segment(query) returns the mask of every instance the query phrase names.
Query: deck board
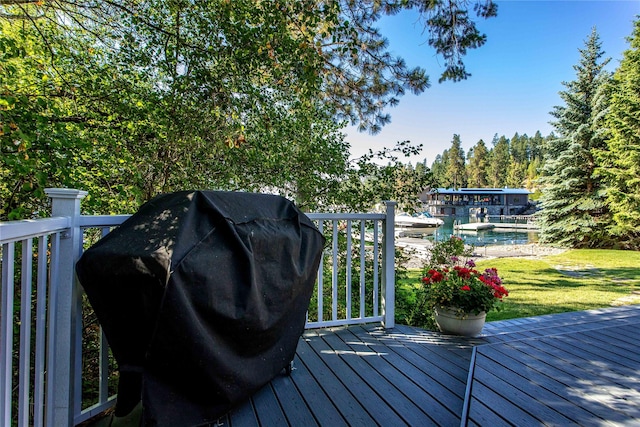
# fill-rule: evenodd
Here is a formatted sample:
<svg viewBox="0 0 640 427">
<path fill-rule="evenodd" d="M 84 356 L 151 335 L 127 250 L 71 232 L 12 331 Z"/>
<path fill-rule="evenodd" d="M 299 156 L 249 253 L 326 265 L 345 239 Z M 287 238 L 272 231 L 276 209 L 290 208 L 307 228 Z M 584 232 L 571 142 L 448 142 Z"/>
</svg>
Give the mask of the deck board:
<svg viewBox="0 0 640 427">
<path fill-rule="evenodd" d="M 528 421 L 534 425 L 550 424 L 563 425 L 574 423 L 582 425 L 640 425 L 640 356 L 640 311 L 637 306 L 616 310 L 610 310 L 565 314 L 556 318 L 538 319 L 538 337 L 504 341 L 488 339 L 493 343 L 477 346 L 471 396 L 467 401 L 470 425 L 482 425 L 491 415 L 487 410 L 512 422 L 511 414 L 506 415 L 494 406 L 507 402 L 511 411 L 526 411 L 535 416 L 536 422 Z M 548 325 L 555 320 L 559 322 L 555 325 Z"/>
<path fill-rule="evenodd" d="M 388 331 L 377 325 L 364 325 L 305 331 L 299 342 L 292 375 L 279 375 L 249 400 L 220 421 L 227 426 L 381 426 L 508 426 L 553 424 L 558 425 L 640 425 L 640 328 L 640 305 L 488 323 L 479 338 L 460 338 L 400 325 Z M 470 367 L 473 379 L 465 401 Z"/>
</svg>

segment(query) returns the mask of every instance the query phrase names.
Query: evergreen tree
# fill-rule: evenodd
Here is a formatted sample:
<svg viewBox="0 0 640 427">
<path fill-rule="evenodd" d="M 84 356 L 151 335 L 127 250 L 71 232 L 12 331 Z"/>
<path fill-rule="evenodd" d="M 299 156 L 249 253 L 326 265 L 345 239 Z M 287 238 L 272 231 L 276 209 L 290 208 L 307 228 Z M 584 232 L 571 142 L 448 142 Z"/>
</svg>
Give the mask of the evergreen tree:
<svg viewBox="0 0 640 427">
<path fill-rule="evenodd" d="M 598 96 L 611 76 L 603 69 L 609 59 L 600 60 L 604 53 L 595 28 L 585 43 L 585 48 L 580 50 L 581 56 L 579 64 L 574 66 L 576 73 L 576 80 L 562 83 L 567 89 L 559 93 L 566 105 L 555 107 L 551 114 L 557 119 L 553 124 L 558 134 L 556 139 L 549 141 L 549 150 L 540 181 L 543 187 L 542 210 L 540 214 L 541 242 L 572 247 L 593 247 L 607 245 L 605 229 L 607 218 L 605 204 L 605 195 L 601 179 L 595 173 L 597 165 L 594 153 L 606 147 L 606 142 L 602 134 L 598 129 L 597 121 L 607 105 Z"/>
<path fill-rule="evenodd" d="M 488 168 L 488 179 L 490 187 L 501 188 L 505 186 L 507 182 L 507 173 L 510 161 L 509 145 L 509 141 L 504 135 L 497 139 L 497 133 L 493 140 L 494 147 L 492 148 Z"/>
<path fill-rule="evenodd" d="M 524 187 L 527 175 L 528 162 L 518 162 L 511 158 L 507 171 L 505 183 L 507 187 L 514 188 L 519 188 Z"/>
<path fill-rule="evenodd" d="M 537 131 L 535 135 L 528 140 L 528 151 L 531 157 L 531 160 L 536 159 L 539 161 L 543 160 L 546 150 L 546 141 L 543 137 L 540 131 Z"/>
<path fill-rule="evenodd" d="M 430 170 L 427 165 L 427 162 L 426 157 L 422 162 L 418 162 L 415 167 L 415 172 L 417 176 L 429 175 L 431 174 Z"/>
<path fill-rule="evenodd" d="M 488 186 L 487 173 L 487 168 L 489 152 L 483 140 L 482 139 L 477 142 L 475 146 L 470 149 L 468 157 L 467 173 L 469 186 L 475 188 L 484 188 Z"/>
<path fill-rule="evenodd" d="M 441 155 L 437 155 L 431 167 L 431 171 L 433 175 L 433 180 L 434 186 L 439 187 L 445 187 L 445 179 L 446 169 L 448 161 L 448 150 L 444 150 Z"/>
<path fill-rule="evenodd" d="M 517 133 L 510 139 L 510 161 L 506 178 L 506 186 L 514 188 L 519 188 L 523 186 L 525 181 L 530 156 L 528 150 L 528 137 L 526 134 L 521 136 Z"/>
<path fill-rule="evenodd" d="M 611 136 L 608 142 L 608 152 L 605 150 L 600 157 L 603 161 L 601 172 L 605 175 L 608 188 L 607 202 L 613 221 L 610 230 L 619 237 L 625 246 L 636 249 L 640 249 L 640 87 L 640 18 L 635 21 L 633 35 L 628 39 L 632 47 L 623 53 L 623 58 L 613 77 L 611 88 L 610 111 L 606 118 L 606 123 Z"/>
<path fill-rule="evenodd" d="M 530 190 L 535 190 L 537 186 L 538 176 L 538 172 L 541 166 L 540 158 L 534 158 L 527 166 L 526 174 L 524 182 L 524 187 Z"/>
<path fill-rule="evenodd" d="M 527 163 L 530 159 L 529 146 L 528 142 L 530 138 L 525 134 L 521 136 L 516 132 L 514 136 L 510 139 L 510 151 L 511 157 L 513 162 L 522 164 L 523 163 Z"/>
<path fill-rule="evenodd" d="M 454 134 L 451 147 L 450 146 L 448 161 L 446 166 L 445 179 L 445 186 L 452 188 L 460 188 L 466 186 L 465 156 L 463 148 L 461 146 L 460 136 L 458 134 Z"/>
</svg>

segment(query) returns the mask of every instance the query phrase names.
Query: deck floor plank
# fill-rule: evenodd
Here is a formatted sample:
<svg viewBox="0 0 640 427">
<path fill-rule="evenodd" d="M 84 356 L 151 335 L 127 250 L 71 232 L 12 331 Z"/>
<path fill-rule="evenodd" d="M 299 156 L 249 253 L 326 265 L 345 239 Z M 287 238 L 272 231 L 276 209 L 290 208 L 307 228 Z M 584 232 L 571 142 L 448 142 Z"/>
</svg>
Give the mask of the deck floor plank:
<svg viewBox="0 0 640 427">
<path fill-rule="evenodd" d="M 576 346 L 584 343 L 568 341 L 566 336 L 553 336 L 555 337 L 530 341 L 530 345 L 547 353 L 558 360 L 565 362 L 563 365 L 568 371 L 578 378 L 582 375 L 595 375 L 605 369 L 617 374 L 622 379 L 628 376 L 633 377 L 638 368 L 638 364 L 634 364 L 625 359 L 609 355 L 605 348 L 598 352 L 594 352 Z"/>
<path fill-rule="evenodd" d="M 503 400 L 527 413 L 534 419 L 538 420 L 535 424 L 572 425 L 578 424 L 559 411 L 548 405 L 535 402 L 553 401 L 557 402 L 557 396 L 553 396 L 550 392 L 544 392 L 542 388 L 532 387 L 529 382 L 520 380 L 516 374 L 505 370 L 498 365 L 500 364 L 493 363 L 494 370 L 479 358 L 476 362 L 474 374 L 474 388 L 477 382 L 481 382 L 488 388 L 493 389 L 495 394 L 499 395 Z M 496 402 L 490 401 L 492 405 Z M 530 409 L 535 407 L 535 411 Z"/>
<path fill-rule="evenodd" d="M 479 338 L 454 337 L 403 325 L 387 330 L 378 325 L 364 325 L 305 331 L 299 342 L 292 375 L 279 375 L 244 404 L 221 419 L 224 424 L 233 427 L 272 426 L 392 426 L 401 425 L 457 427 L 466 423 L 460 418 L 467 413 L 466 425 L 470 427 L 485 426 L 592 425 L 615 426 L 640 425 L 640 316 L 640 306 L 627 306 L 488 323 Z M 475 362 L 472 383 L 466 401 L 467 381 L 475 346 Z"/>
<path fill-rule="evenodd" d="M 476 361 L 486 373 L 484 376 L 486 385 L 494 387 L 503 398 L 514 404 L 524 407 L 531 405 L 531 399 L 535 402 L 544 402 L 544 404 L 535 406 L 543 409 L 535 411 L 534 416 L 544 422 L 563 425 L 582 424 L 594 418 L 593 414 L 574 404 L 563 395 L 564 389 L 557 387 L 545 387 L 546 381 L 521 375 L 518 371 L 522 371 L 521 364 L 519 368 L 517 362 L 513 363 L 509 357 L 493 358 L 491 353 L 483 349 L 482 353 L 478 355 Z M 474 380 L 482 381 L 483 371 L 474 374 Z M 506 368 L 516 366 L 516 372 Z M 522 399 L 516 398 L 523 392 Z M 497 378 L 487 376 L 487 374 L 492 375 Z"/>
<path fill-rule="evenodd" d="M 367 381 L 372 381 L 378 388 L 384 385 L 379 381 L 379 376 L 375 371 L 366 368 L 365 363 L 361 360 L 356 359 L 359 363 L 358 369 L 354 369 L 344 358 L 351 360 L 347 354 L 337 351 L 330 346 L 327 340 L 335 335 L 329 331 L 322 331 L 319 335 L 317 340 L 313 340 L 309 343 L 321 359 L 335 372 L 336 376 L 353 396 L 360 406 L 366 411 L 366 415 L 370 417 L 373 423 L 378 422 L 384 425 L 405 425 L 404 421 L 384 399 L 380 397 Z"/>
<path fill-rule="evenodd" d="M 336 350 L 341 352 L 341 356 L 351 367 L 355 371 L 361 373 L 362 380 L 385 400 L 393 411 L 408 425 L 423 425 L 434 422 L 422 410 L 420 405 L 425 404 L 427 408 L 435 403 L 431 401 L 425 401 L 423 396 L 429 396 L 408 380 L 397 366 L 392 365 L 388 359 L 389 352 L 384 348 L 378 350 L 368 346 L 362 347 L 362 342 L 355 346 L 358 341 L 353 334 L 345 334 L 339 331 L 332 337 L 327 337 L 327 342 Z"/>
<path fill-rule="evenodd" d="M 348 425 L 330 398 L 325 392 L 300 358 L 302 351 L 298 350 L 298 354 L 294 360 L 294 369 L 290 378 L 300 393 L 314 418 L 319 425 L 329 425 L 339 427 Z"/>
<path fill-rule="evenodd" d="M 401 417 L 410 425 L 430 425 L 434 423 L 442 424 L 450 421 L 459 411 L 452 412 L 446 409 L 449 404 L 454 404 L 462 408 L 462 401 L 432 380 L 426 384 L 423 380 L 427 378 L 424 372 L 399 357 L 389 347 L 378 345 L 370 345 L 371 350 L 383 357 L 364 357 L 364 361 L 369 364 L 371 368 L 380 373 L 388 383 L 398 391 L 389 393 L 386 398 L 398 412 Z M 347 330 L 337 333 L 341 338 L 351 341 L 349 337 L 354 335 Z M 452 402 L 449 398 L 457 398 Z M 410 406 L 407 401 L 411 402 Z"/>
<path fill-rule="evenodd" d="M 611 414 L 610 408 L 603 404 L 593 403 L 587 407 L 575 404 L 577 399 L 585 396 L 569 395 L 567 391 L 567 386 L 573 383 L 573 378 L 567 381 L 564 372 L 553 366 L 546 365 L 527 354 L 512 348 L 506 352 L 504 346 L 484 346 L 482 350 L 482 354 L 494 360 L 499 360 L 504 367 L 517 373 L 531 383 L 529 388 L 543 388 L 555 394 L 557 398 L 546 401 L 556 407 L 562 407 L 563 413 L 569 414 L 577 420 L 601 419 L 606 420 Z"/>
<path fill-rule="evenodd" d="M 482 395 L 482 402 L 492 402 L 488 405 L 495 414 L 499 414 L 507 420 L 513 425 L 518 426 L 530 426 L 537 425 L 540 423 L 527 412 L 522 410 L 519 406 L 511 404 L 511 402 L 495 392 L 494 387 L 487 387 L 484 383 L 480 382 L 477 384 L 474 383 L 474 392 L 472 397 L 471 408 L 475 411 L 477 398 Z M 475 421 L 475 412 L 470 414 L 470 418 Z M 492 425 L 490 424 L 480 424 L 483 425 Z"/>
<path fill-rule="evenodd" d="M 295 385 L 290 375 L 283 374 L 280 378 L 277 378 L 271 382 L 275 396 L 280 405 L 289 425 L 313 426 L 318 425 L 306 402 Z"/>
<path fill-rule="evenodd" d="M 439 357 L 434 357 L 427 349 L 428 345 L 424 345 L 418 344 L 412 341 L 403 341 L 399 338 L 385 337 L 379 337 L 377 341 L 387 344 L 387 348 L 404 361 L 418 368 L 419 372 L 414 372 L 419 375 L 427 375 L 426 381 L 435 381 L 454 393 L 458 395 L 465 390 L 471 351 L 464 358 L 465 363 L 461 366 L 451 362 L 449 355 L 445 358 Z M 376 346 L 376 341 L 369 345 Z"/>
<path fill-rule="evenodd" d="M 253 405 L 253 400 L 251 399 L 245 404 L 231 411 L 228 415 L 229 421 L 229 425 L 233 427 L 259 427 L 260 425 L 255 412 Z"/>
<path fill-rule="evenodd" d="M 547 354 L 536 349 L 535 347 L 525 345 L 528 343 L 515 343 L 510 345 L 517 348 L 523 352 L 524 356 L 520 356 L 522 363 L 531 367 L 535 367 L 535 371 L 545 375 L 558 384 L 557 386 L 565 389 L 564 393 L 577 405 L 579 405 L 591 412 L 604 419 L 618 421 L 627 419 L 628 415 L 622 413 L 618 413 L 611 410 L 609 399 L 609 394 L 594 393 L 595 389 L 593 386 L 585 385 L 583 379 L 574 371 L 562 368 L 563 360 L 552 357 Z M 605 371 L 601 371 L 601 375 L 611 375 Z M 587 373 L 586 378 L 592 378 L 591 373 Z M 535 356 L 533 360 L 527 358 L 527 356 Z M 541 381 L 545 381 L 542 377 Z"/>
<path fill-rule="evenodd" d="M 503 407 L 494 407 L 508 402 L 507 420 L 521 413 L 513 407 L 532 414 L 541 419 L 535 425 L 546 423 L 566 425 L 575 422 L 582 425 L 640 425 L 640 362 L 638 351 L 640 343 L 640 305 L 615 309 L 603 309 L 549 316 L 531 321 L 529 326 L 540 333 L 540 337 L 503 340 L 487 337 L 488 344 L 476 347 L 476 354 L 471 395 L 466 401 L 469 425 L 481 425 L 490 419 L 492 411 L 504 416 Z M 515 338 L 523 335 L 509 330 L 508 334 Z M 494 325 L 487 329 L 495 333 L 500 330 Z M 553 414 L 562 414 L 558 420 Z M 522 323 L 518 328 L 527 329 Z"/>
<path fill-rule="evenodd" d="M 583 407 L 592 408 L 596 400 L 622 416 L 636 418 L 640 415 L 637 404 L 640 391 L 637 384 L 630 383 L 629 379 L 638 377 L 638 369 L 629 371 L 625 374 L 620 373 L 620 366 L 613 362 L 605 360 L 584 359 L 581 352 L 574 351 L 569 344 L 566 352 L 554 351 L 556 361 L 560 361 L 559 367 L 571 376 L 566 392 L 573 396 L 579 394 L 583 397 L 579 402 Z M 617 399 L 614 394 L 630 394 L 638 396 L 630 401 Z M 531 347 L 540 348 L 540 342 L 533 342 Z M 606 416 L 616 418 L 614 412 Z M 557 349 L 557 344 L 554 340 L 553 346 Z"/>
<path fill-rule="evenodd" d="M 407 388 L 413 389 L 412 383 L 419 388 L 416 394 L 423 393 L 428 394 L 418 399 L 416 403 L 423 408 L 428 408 L 428 413 L 432 418 L 451 417 L 452 410 L 454 415 L 459 414 L 463 402 L 460 396 L 464 392 L 465 384 L 438 368 L 433 362 L 423 358 L 416 354 L 396 345 L 389 347 L 371 344 L 372 349 L 379 352 L 387 351 L 388 355 L 385 359 L 399 371 L 402 379 L 409 379 L 411 383 L 404 383 L 403 391 L 409 396 L 413 395 Z M 394 372 L 390 370 L 384 374 L 391 381 L 398 382 L 397 377 L 392 376 Z"/>
<path fill-rule="evenodd" d="M 275 394 L 273 383 L 278 383 L 282 381 L 281 377 L 276 379 L 256 393 L 252 398 L 253 403 L 258 419 L 259 424 L 265 426 L 270 425 L 275 426 L 287 424 L 287 419 L 283 412 L 278 399 Z"/>
<path fill-rule="evenodd" d="M 308 370 L 326 395 L 329 396 L 331 401 L 344 419 L 351 425 L 360 425 L 367 426 L 374 425 L 375 422 L 368 413 L 339 379 L 339 373 L 335 371 L 335 365 L 330 362 L 327 364 L 316 352 L 310 342 L 321 340 L 320 336 L 305 333 L 304 337 L 300 340 L 298 348 L 298 354 L 300 358 L 305 364 Z"/>
</svg>

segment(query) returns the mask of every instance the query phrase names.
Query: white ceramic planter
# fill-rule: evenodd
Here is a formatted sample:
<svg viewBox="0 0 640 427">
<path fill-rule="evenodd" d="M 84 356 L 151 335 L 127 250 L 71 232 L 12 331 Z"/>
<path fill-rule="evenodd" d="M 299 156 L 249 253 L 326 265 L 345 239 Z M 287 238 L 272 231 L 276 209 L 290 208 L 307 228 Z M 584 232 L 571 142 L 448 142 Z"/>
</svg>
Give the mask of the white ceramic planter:
<svg viewBox="0 0 640 427">
<path fill-rule="evenodd" d="M 466 336 L 473 336 L 477 335 L 482 331 L 486 318 L 486 313 L 482 311 L 479 315 L 470 314 L 466 314 L 462 317 L 459 316 L 457 311 L 453 308 L 436 307 L 435 312 L 435 320 L 437 325 L 441 332 L 448 334 L 452 334 Z"/>
</svg>

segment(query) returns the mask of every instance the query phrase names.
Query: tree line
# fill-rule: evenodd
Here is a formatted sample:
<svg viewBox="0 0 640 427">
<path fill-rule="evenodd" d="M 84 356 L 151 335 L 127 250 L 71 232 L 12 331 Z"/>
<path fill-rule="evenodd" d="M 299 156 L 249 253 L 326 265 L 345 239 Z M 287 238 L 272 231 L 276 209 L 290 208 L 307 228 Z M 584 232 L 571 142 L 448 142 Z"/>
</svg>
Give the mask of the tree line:
<svg viewBox="0 0 640 427">
<path fill-rule="evenodd" d="M 481 139 L 466 152 L 461 146 L 461 140 L 459 134 L 454 134 L 450 147 L 437 156 L 431 166 L 434 187 L 453 188 L 469 187 L 474 188 L 500 188 L 504 187 L 519 188 L 526 188 L 535 192 L 540 168 L 544 161 L 548 141 L 554 138 L 553 134 L 544 137 L 538 130 L 532 138 L 525 134 L 521 135 L 517 133 L 510 138 L 495 134 L 489 146 Z M 426 166 L 426 160 L 422 163 Z"/>
</svg>

